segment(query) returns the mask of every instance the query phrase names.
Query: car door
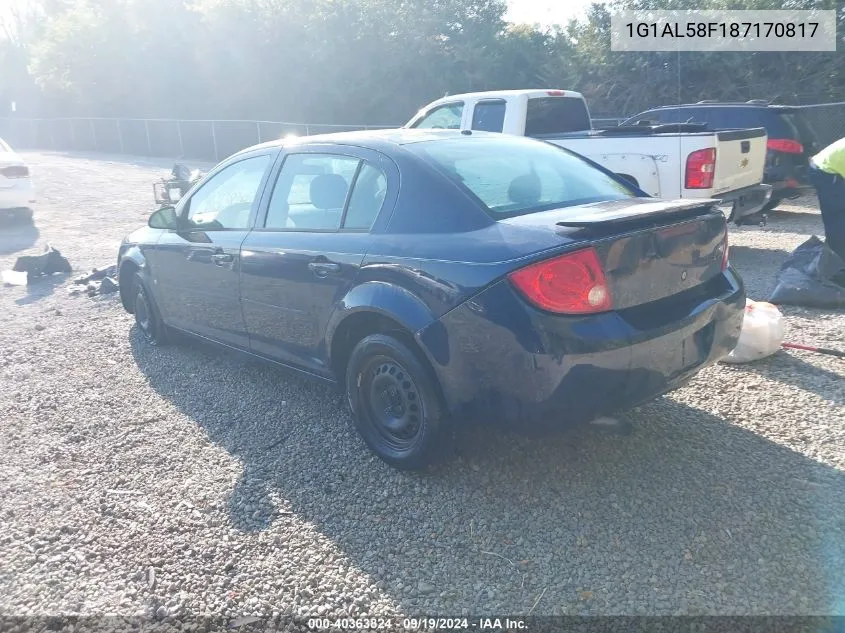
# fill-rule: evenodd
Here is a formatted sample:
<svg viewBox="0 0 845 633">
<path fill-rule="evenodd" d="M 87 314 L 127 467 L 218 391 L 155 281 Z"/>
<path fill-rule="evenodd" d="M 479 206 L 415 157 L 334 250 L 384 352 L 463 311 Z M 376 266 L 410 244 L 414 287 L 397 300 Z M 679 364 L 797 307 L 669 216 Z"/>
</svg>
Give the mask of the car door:
<svg viewBox="0 0 845 633">
<path fill-rule="evenodd" d="M 247 348 L 249 344 L 239 298 L 240 248 L 256 217 L 261 194 L 278 149 L 260 151 L 236 157 L 216 168 L 191 195 L 180 203 L 180 230 L 164 232 L 155 248 L 152 265 L 157 299 L 164 318 L 169 325 L 225 343 Z"/>
<path fill-rule="evenodd" d="M 325 376 L 331 375 L 324 343 L 327 323 L 334 308 L 353 284 L 370 243 L 370 231 L 382 208 L 391 208 L 398 189 L 398 174 L 388 177 L 396 168 L 391 161 L 377 152 L 355 147 L 321 145 L 320 149 L 300 148 L 291 149 L 274 175 L 272 191 L 262 205 L 258 226 L 246 237 L 241 250 L 241 292 L 243 311 L 252 351 Z"/>
</svg>

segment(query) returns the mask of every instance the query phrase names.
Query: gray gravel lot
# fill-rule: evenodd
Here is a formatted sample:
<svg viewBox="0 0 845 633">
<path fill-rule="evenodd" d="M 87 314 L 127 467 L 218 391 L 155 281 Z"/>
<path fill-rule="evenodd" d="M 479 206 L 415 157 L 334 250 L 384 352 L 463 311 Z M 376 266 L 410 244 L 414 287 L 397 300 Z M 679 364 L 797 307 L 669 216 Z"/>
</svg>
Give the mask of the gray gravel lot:
<svg viewBox="0 0 845 633">
<path fill-rule="evenodd" d="M 115 297 L 70 297 L 68 278 L 0 291 L 0 614 L 112 613 L 127 614 L 445 614 L 845 614 L 845 361 L 801 352 L 782 352 L 755 365 L 710 367 L 687 387 L 625 416 L 635 431 L 626 436 L 582 428 L 553 438 L 516 437 L 477 430 L 462 438 L 458 458 L 426 474 L 399 474 L 368 454 L 332 389 L 195 343 L 156 349 L 143 344 Z M 0 226 L 0 268 L 10 268 L 18 255 L 49 240 L 68 257 L 77 271 L 114 263 L 118 241 L 152 212 L 152 181 L 166 174 L 171 163 L 86 155 L 30 153 L 41 194 L 33 228 Z M 732 261 L 746 279 L 752 298 L 765 298 L 787 253 L 822 226 L 812 198 L 773 214 L 768 226 L 732 229 Z M 789 340 L 844 348 L 845 313 L 786 308 Z"/>
</svg>

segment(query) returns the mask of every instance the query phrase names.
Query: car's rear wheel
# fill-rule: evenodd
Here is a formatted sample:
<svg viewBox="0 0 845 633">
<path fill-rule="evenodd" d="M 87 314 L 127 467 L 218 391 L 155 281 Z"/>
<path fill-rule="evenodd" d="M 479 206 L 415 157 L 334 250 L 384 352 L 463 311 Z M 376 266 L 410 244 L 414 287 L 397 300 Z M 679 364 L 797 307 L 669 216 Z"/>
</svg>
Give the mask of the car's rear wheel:
<svg viewBox="0 0 845 633">
<path fill-rule="evenodd" d="M 153 298 L 146 289 L 142 276 L 137 272 L 134 277 L 134 287 L 135 293 L 133 306 L 136 325 L 146 341 L 154 345 L 159 345 L 167 342 L 166 328 L 160 317 L 157 307 Z"/>
<path fill-rule="evenodd" d="M 346 373 L 346 389 L 348 402 L 358 431 L 371 450 L 384 461 L 397 468 L 410 470 L 423 468 L 436 460 L 444 452 L 446 424 L 444 408 L 434 380 L 422 362 L 405 344 L 388 335 L 375 334 L 363 338 L 352 351 Z"/>
</svg>

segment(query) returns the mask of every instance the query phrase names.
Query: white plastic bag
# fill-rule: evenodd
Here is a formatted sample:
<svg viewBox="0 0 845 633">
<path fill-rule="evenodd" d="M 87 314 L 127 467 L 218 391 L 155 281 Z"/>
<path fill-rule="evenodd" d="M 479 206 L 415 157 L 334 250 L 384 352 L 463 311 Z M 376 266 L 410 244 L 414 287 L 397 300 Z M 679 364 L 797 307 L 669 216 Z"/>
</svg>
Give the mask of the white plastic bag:
<svg viewBox="0 0 845 633">
<path fill-rule="evenodd" d="M 28 284 L 28 275 L 26 271 L 21 272 L 9 270 L 2 270 L 2 280 L 5 285 L 11 285 L 24 286 Z"/>
<path fill-rule="evenodd" d="M 784 336 L 784 324 L 783 315 L 775 305 L 767 302 L 757 302 L 747 298 L 744 318 L 739 339 L 736 347 L 723 361 L 729 363 L 743 363 L 758 360 L 773 354 L 781 348 Z"/>
</svg>

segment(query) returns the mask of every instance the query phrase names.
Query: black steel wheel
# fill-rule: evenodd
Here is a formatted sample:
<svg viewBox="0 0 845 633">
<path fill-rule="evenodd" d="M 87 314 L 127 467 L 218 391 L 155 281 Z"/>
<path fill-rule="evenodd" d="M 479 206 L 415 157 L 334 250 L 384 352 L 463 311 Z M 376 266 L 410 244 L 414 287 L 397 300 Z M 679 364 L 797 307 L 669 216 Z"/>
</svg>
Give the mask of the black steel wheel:
<svg viewBox="0 0 845 633">
<path fill-rule="evenodd" d="M 419 358 L 403 343 L 388 335 L 376 334 L 364 338 L 353 349 L 347 369 L 346 382 L 348 402 L 358 431 L 373 452 L 392 466 L 402 469 L 421 469 L 436 460 L 446 446 L 444 411 L 438 391 L 430 372 Z"/>
</svg>

